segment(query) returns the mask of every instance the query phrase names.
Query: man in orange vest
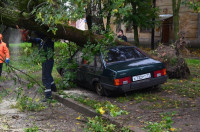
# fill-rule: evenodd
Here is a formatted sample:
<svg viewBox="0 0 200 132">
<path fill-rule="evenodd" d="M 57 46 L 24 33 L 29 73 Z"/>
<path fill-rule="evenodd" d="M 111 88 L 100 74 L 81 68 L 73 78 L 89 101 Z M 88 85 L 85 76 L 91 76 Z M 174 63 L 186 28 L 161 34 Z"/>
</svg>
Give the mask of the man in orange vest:
<svg viewBox="0 0 200 132">
<path fill-rule="evenodd" d="M 10 56 L 9 54 L 9 50 L 6 45 L 6 43 L 4 43 L 2 39 L 3 39 L 3 37 L 1 33 L 0 36 L 0 77 L 2 72 L 3 63 L 6 62 L 6 64 L 9 64 L 9 60 Z"/>
</svg>

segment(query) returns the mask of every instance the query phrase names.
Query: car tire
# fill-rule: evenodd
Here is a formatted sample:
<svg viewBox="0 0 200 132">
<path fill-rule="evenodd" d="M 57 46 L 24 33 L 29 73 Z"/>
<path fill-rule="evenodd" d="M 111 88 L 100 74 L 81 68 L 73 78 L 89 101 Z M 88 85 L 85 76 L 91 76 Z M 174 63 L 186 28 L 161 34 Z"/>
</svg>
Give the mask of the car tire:
<svg viewBox="0 0 200 132">
<path fill-rule="evenodd" d="M 104 89 L 98 81 L 96 84 L 95 82 L 95 89 L 97 94 L 101 96 L 104 96 L 105 95 L 104 90 Z"/>
<path fill-rule="evenodd" d="M 111 92 L 110 91 L 103 88 L 99 82 L 97 82 L 97 84 L 96 82 L 94 86 L 95 86 L 96 93 L 101 96 L 110 96 L 111 94 Z"/>
</svg>

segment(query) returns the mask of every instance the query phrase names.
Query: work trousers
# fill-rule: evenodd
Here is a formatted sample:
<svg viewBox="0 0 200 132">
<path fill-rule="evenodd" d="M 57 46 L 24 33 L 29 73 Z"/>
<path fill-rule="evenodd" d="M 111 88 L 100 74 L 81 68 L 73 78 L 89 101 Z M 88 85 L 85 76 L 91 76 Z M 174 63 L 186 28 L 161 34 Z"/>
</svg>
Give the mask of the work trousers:
<svg viewBox="0 0 200 132">
<path fill-rule="evenodd" d="M 51 76 L 52 72 L 54 63 L 54 60 L 52 59 L 48 59 L 50 60 L 46 60 L 43 64 L 42 62 L 42 80 L 43 84 L 45 87 L 45 96 L 46 98 L 50 98 L 52 96 L 51 85 L 52 85 L 54 84 L 55 86 L 54 81 L 52 75 Z"/>
<path fill-rule="evenodd" d="M 0 63 L 0 77 L 2 73 L 3 63 Z"/>
</svg>

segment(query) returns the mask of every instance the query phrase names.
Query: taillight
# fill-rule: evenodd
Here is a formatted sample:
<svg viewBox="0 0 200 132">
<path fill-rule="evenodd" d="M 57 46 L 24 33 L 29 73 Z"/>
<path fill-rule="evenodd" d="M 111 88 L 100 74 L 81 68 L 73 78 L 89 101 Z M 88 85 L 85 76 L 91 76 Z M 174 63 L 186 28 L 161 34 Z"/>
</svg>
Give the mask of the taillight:
<svg viewBox="0 0 200 132">
<path fill-rule="evenodd" d="M 154 71 L 154 77 L 158 77 L 166 75 L 166 69 L 161 69 L 163 70 Z"/>
<path fill-rule="evenodd" d="M 131 83 L 131 77 L 124 77 L 126 78 L 114 79 L 114 85 L 117 86 Z"/>
</svg>

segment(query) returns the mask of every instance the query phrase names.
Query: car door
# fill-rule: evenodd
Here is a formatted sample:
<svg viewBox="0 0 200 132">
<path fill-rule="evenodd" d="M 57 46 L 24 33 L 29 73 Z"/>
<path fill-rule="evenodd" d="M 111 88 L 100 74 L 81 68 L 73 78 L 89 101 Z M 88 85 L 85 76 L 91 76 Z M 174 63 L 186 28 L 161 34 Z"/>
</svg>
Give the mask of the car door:
<svg viewBox="0 0 200 132">
<path fill-rule="evenodd" d="M 93 77 L 94 79 L 96 75 L 95 74 L 95 60 L 94 59 L 90 62 L 88 62 L 82 66 L 83 69 L 82 70 L 84 73 L 84 81 L 83 82 L 86 87 L 91 88 L 91 83 L 93 79 Z M 86 62 L 85 59 L 84 61 Z"/>
<path fill-rule="evenodd" d="M 80 50 L 74 57 L 74 58 L 76 61 L 78 65 L 77 72 L 77 77 L 76 77 L 79 84 L 85 87 L 90 87 L 90 82 L 94 76 L 95 75 L 95 71 L 94 60 L 91 60 L 93 61 L 89 63 L 88 61 L 83 58 L 83 54 Z"/>
<path fill-rule="evenodd" d="M 100 80 L 103 72 L 103 65 L 102 60 L 100 56 L 95 56 L 95 73 L 99 80 Z"/>
</svg>

